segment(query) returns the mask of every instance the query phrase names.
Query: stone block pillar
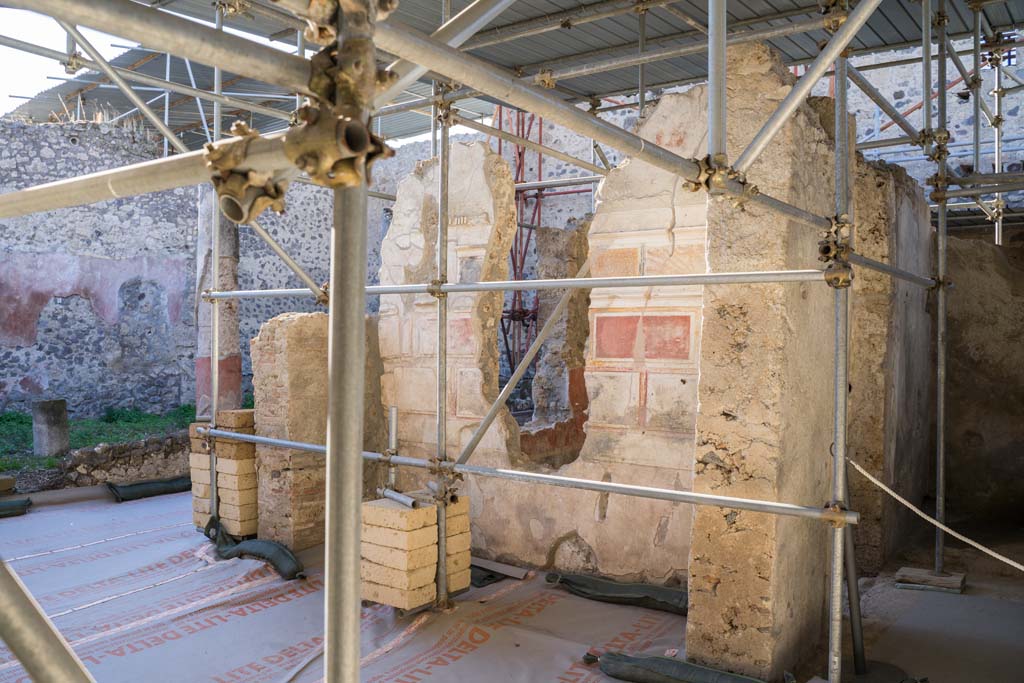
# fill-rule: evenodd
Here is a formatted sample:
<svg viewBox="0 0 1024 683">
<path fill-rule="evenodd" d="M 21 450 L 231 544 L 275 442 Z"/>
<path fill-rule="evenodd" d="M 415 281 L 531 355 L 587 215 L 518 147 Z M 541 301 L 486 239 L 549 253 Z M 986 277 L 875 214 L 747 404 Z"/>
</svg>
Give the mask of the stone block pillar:
<svg viewBox="0 0 1024 683">
<path fill-rule="evenodd" d="M 698 492 L 815 505 L 830 499 L 830 444 L 832 440 L 832 291 L 822 283 L 721 285 L 704 287 L 700 385 L 693 489 Z M 686 649 L 689 660 L 774 681 L 810 654 L 824 634 L 828 534 L 822 522 L 710 507 L 695 508 L 689 570 L 689 608 Z M 737 208 L 728 197 L 711 197 L 707 212 L 707 258 L 710 272 L 818 268 L 815 231 L 753 205 Z M 833 214 L 833 147 L 815 112 L 804 104 L 751 168 L 748 178 L 764 192 L 822 216 Z M 789 91 L 794 80 L 773 51 L 762 45 L 746 45 L 727 51 L 728 155 L 734 160 Z M 704 131 L 706 115 L 693 117 L 691 127 Z"/>
<path fill-rule="evenodd" d="M 33 439 L 33 452 L 36 457 L 48 457 L 62 454 L 69 449 L 69 427 L 66 401 L 62 399 L 35 402 L 32 407 Z"/>
<path fill-rule="evenodd" d="M 319 444 L 325 444 L 328 388 L 327 379 L 327 352 L 328 316 L 323 313 L 284 313 L 265 323 L 251 345 L 255 399 L 255 432 L 260 436 Z M 311 452 L 258 445 L 256 449 L 258 487 L 259 537 L 280 542 L 296 551 L 322 543 L 324 539 L 325 463 L 323 455 Z"/>
</svg>

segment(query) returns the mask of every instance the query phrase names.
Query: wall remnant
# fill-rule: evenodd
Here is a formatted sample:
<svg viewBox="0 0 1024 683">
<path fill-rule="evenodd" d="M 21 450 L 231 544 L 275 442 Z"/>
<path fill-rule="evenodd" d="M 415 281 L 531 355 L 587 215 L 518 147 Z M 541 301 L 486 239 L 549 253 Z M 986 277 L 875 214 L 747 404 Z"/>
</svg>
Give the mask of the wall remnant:
<svg viewBox="0 0 1024 683">
<path fill-rule="evenodd" d="M 1012 525 L 1024 519 L 1020 506 L 1024 493 L 1024 429 L 1024 366 L 1019 359 L 1024 311 L 1024 248 L 997 247 L 987 240 L 948 239 L 948 272 L 953 288 L 948 297 L 947 423 L 946 430 L 947 464 L 947 509 L 973 520 Z"/>
<path fill-rule="evenodd" d="M 119 444 L 99 444 L 93 447 L 72 450 L 60 461 L 60 469 L 63 475 L 65 486 L 73 487 L 90 486 L 104 483 L 127 484 L 150 480 L 185 476 L 189 475 L 189 434 L 187 428 L 166 436 L 155 436 L 141 440 Z"/>
<path fill-rule="evenodd" d="M 830 497 L 829 477 L 832 412 L 832 291 L 823 283 L 718 285 L 704 287 L 699 398 L 693 490 L 700 492 L 811 505 L 824 504 Z M 793 669 L 813 652 L 824 630 L 828 534 L 825 524 L 814 521 L 702 506 L 695 509 L 689 568 L 689 612 L 687 622 L 687 657 L 694 661 L 769 680 L 780 679 L 783 669 Z M 754 205 L 736 207 L 729 197 L 711 197 L 707 209 L 707 257 L 710 272 L 795 269 L 819 267 L 815 232 Z M 747 174 L 764 192 L 820 215 L 833 215 L 833 148 L 813 109 L 802 104 Z M 735 159 L 790 90 L 794 79 L 771 49 L 759 43 L 728 49 L 726 79 L 729 159 Z M 686 123 L 692 130 L 706 131 L 706 109 L 699 110 Z"/>
<path fill-rule="evenodd" d="M 160 413 L 192 401 L 194 335 L 191 286 L 193 269 L 191 261 L 196 195 L 191 187 L 0 221 L 0 249 L 5 255 L 0 274 L 0 410 L 28 411 L 33 400 L 65 397 L 71 417 L 95 417 L 109 408 L 133 408 Z M 133 131 L 109 124 L 31 124 L 0 118 L 0 191 L 4 192 L 155 158 L 154 141 Z"/>
</svg>

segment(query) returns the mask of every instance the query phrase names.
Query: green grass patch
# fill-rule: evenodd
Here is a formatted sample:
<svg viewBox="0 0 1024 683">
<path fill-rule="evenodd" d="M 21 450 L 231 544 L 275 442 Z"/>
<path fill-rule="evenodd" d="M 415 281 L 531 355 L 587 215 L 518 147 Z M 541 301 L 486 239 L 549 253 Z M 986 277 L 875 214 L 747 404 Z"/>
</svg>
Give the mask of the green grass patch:
<svg viewBox="0 0 1024 683">
<path fill-rule="evenodd" d="M 133 409 L 108 409 L 101 418 L 70 419 L 69 424 L 69 439 L 71 449 L 91 447 L 101 443 L 115 444 L 139 440 L 154 436 L 162 436 L 186 427 L 195 420 L 195 405 L 183 405 L 163 415 L 152 414 Z M 30 415 L 13 412 L 0 413 L 0 471 L 16 470 L 26 467 L 57 467 L 58 458 L 37 459 L 32 456 L 32 421 Z"/>
</svg>

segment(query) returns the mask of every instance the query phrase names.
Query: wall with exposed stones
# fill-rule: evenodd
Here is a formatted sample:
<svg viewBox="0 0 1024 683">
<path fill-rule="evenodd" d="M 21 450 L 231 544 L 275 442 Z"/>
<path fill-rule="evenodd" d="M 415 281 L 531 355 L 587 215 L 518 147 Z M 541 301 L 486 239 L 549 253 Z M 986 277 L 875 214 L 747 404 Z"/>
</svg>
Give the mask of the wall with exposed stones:
<svg viewBox="0 0 1024 683">
<path fill-rule="evenodd" d="M 0 252 L 4 253 L 0 276 L 0 410 L 28 410 L 32 400 L 66 398 L 71 416 L 96 416 L 111 406 L 161 412 L 192 401 L 194 329 L 192 285 L 196 198 L 192 187 L 0 221 Z M 0 193 L 151 159 L 157 154 L 154 141 L 133 131 L 108 124 L 36 125 L 0 118 Z"/>
<path fill-rule="evenodd" d="M 1024 248 L 997 247 L 982 241 L 950 238 L 948 254 L 949 278 L 953 286 L 948 297 L 948 337 L 946 413 L 947 499 L 949 514 L 1010 527 L 1024 520 L 1020 506 L 1024 491 L 1024 424 L 1019 417 L 1024 413 L 1024 367 L 1019 358 L 1022 346 L 1021 321 L 1024 317 Z"/>
<path fill-rule="evenodd" d="M 94 447 L 72 450 L 60 461 L 60 469 L 63 475 L 63 485 L 71 487 L 88 486 L 105 483 L 125 484 L 151 480 L 185 476 L 189 475 L 189 443 L 188 430 L 181 430 L 167 436 L 155 436 L 147 439 L 119 444 L 99 444 Z"/>
</svg>

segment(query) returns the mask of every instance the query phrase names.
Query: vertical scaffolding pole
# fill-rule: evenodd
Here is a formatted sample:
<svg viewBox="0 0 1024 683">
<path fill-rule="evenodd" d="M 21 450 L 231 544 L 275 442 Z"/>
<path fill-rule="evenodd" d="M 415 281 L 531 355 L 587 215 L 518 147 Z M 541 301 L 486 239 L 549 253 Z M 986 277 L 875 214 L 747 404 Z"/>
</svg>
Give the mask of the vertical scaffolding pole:
<svg viewBox="0 0 1024 683">
<path fill-rule="evenodd" d="M 833 433 L 834 439 L 832 497 L 834 504 L 846 508 L 846 470 L 847 402 L 848 394 L 849 286 L 834 288 L 834 416 Z M 835 61 L 835 209 L 837 225 L 849 224 L 849 138 L 846 97 L 848 82 L 846 57 L 842 53 Z M 842 683 L 842 586 L 845 567 L 844 548 L 846 539 L 845 526 L 837 526 L 832 528 L 832 552 L 830 572 L 829 633 L 829 683 Z"/>
<path fill-rule="evenodd" d="M 646 98 L 646 75 L 645 64 L 641 63 L 638 67 L 638 117 L 642 120 L 645 114 Z M 646 49 L 646 9 L 638 9 L 638 53 L 643 54 Z"/>
<path fill-rule="evenodd" d="M 726 0 L 709 0 L 708 47 L 708 104 L 709 110 L 708 153 L 716 166 L 727 166 L 726 113 L 726 86 L 725 81 L 726 59 L 726 33 L 727 23 Z"/>
<path fill-rule="evenodd" d="M 164 126 L 169 128 L 170 104 L 170 91 L 165 89 L 163 95 L 164 102 L 163 113 L 163 120 Z M 165 81 L 171 81 L 171 55 L 169 52 L 165 54 Z M 166 157 L 169 155 L 170 147 L 170 142 L 166 135 L 163 140 L 163 156 Z"/>
<path fill-rule="evenodd" d="M 296 38 L 297 54 L 304 59 L 306 54 L 306 48 L 304 31 L 300 29 L 296 31 Z M 295 98 L 295 107 L 297 111 L 302 105 L 303 97 L 301 93 L 296 93 Z"/>
<path fill-rule="evenodd" d="M 218 300 L 210 300 L 211 309 L 210 402 L 210 428 L 216 428 L 219 398 L 220 309 Z M 222 290 L 220 278 L 221 216 L 219 205 L 215 195 L 212 203 L 211 238 L 211 281 L 214 289 Z M 216 441 L 210 438 L 210 498 L 211 504 L 210 513 L 213 518 L 219 518 L 219 500 L 216 447 Z M 213 139 L 216 144 L 222 137 L 222 104 L 215 100 L 213 106 Z M 214 92 L 218 95 L 222 94 L 223 87 L 222 70 L 217 66 L 214 66 Z M 223 31 L 223 8 L 217 4 L 215 12 L 215 28 L 219 31 Z"/>
<path fill-rule="evenodd" d="M 932 38 L 931 23 L 932 17 L 931 0 L 921 0 L 922 52 L 922 120 L 921 129 L 925 142 L 930 141 L 932 129 L 932 103 L 931 99 L 932 89 Z"/>
<path fill-rule="evenodd" d="M 971 82 L 973 114 L 973 158 L 973 173 L 977 174 L 983 172 L 981 168 L 981 109 L 982 85 L 983 81 L 981 67 L 981 8 L 976 6 L 972 5 L 973 32 L 972 41 L 972 51 L 974 71 Z"/>
<path fill-rule="evenodd" d="M 325 604 L 325 682 L 330 683 L 357 683 L 360 679 L 360 615 L 361 611 L 360 570 L 361 512 L 363 481 L 363 437 L 366 329 L 365 316 L 365 287 L 367 263 L 367 174 L 364 169 L 358 184 L 334 189 L 334 219 L 331 233 L 328 356 L 328 403 L 326 453 Z M 337 78 L 334 116 L 339 108 L 369 125 L 376 80 L 374 37 L 376 3 L 369 0 L 343 0 L 339 1 L 337 59 L 342 78 Z"/>
<path fill-rule="evenodd" d="M 993 55 L 994 91 L 993 90 L 994 100 L 992 125 L 994 130 L 994 173 L 999 175 L 1002 171 L 1002 131 L 1003 117 L 1002 113 L 1003 107 L 1002 52 L 998 49 Z M 1001 192 L 996 192 L 995 197 L 994 207 L 995 217 L 995 233 L 994 240 L 996 245 L 1003 245 L 1003 222 L 1004 204 Z"/>
<path fill-rule="evenodd" d="M 947 219 L 947 202 L 943 194 L 937 209 L 937 254 L 936 343 L 937 357 L 936 376 L 936 520 L 945 523 L 945 416 L 947 292 L 946 285 Z M 945 35 L 946 28 L 945 0 L 937 0 L 935 22 L 938 33 L 938 48 L 937 71 L 938 86 L 936 145 L 935 156 L 937 163 L 937 187 L 944 192 L 947 184 L 946 147 L 948 141 L 947 124 L 946 72 L 947 60 Z M 935 574 L 942 574 L 944 567 L 944 533 L 936 527 L 934 568 Z"/>
</svg>

